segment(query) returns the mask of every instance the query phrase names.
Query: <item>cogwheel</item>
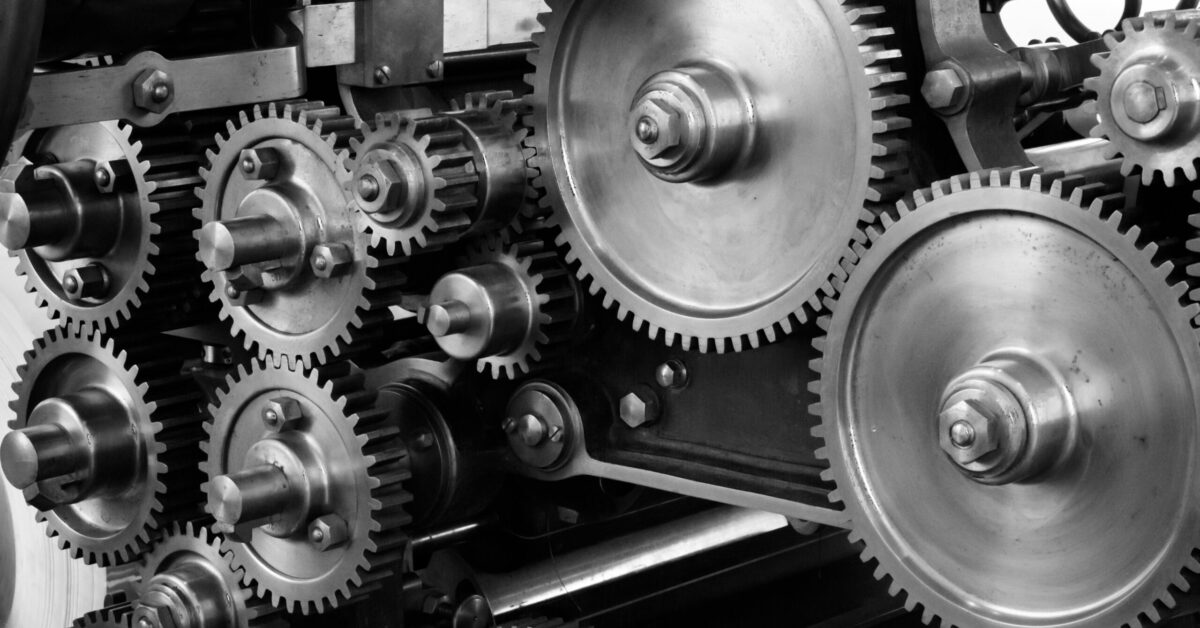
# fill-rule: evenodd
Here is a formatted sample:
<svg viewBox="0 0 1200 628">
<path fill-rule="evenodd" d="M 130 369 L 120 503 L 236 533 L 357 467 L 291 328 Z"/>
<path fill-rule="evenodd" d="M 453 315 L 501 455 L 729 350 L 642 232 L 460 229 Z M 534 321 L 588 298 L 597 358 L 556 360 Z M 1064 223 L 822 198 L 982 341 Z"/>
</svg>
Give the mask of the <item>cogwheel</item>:
<svg viewBox="0 0 1200 628">
<path fill-rule="evenodd" d="M 272 354 L 309 367 L 337 357 L 351 357 L 379 349 L 396 329 L 388 307 L 400 303 L 406 276 L 398 270 L 402 260 L 370 247 L 350 206 L 345 187 L 349 174 L 343 166 L 345 147 L 358 136 L 355 120 L 322 103 L 301 101 L 258 106 L 227 123 L 227 135 L 217 135 L 217 149 L 208 152 L 208 167 L 200 171 L 205 183 L 197 192 L 203 203 L 196 213 L 204 226 L 198 233 L 200 259 L 208 268 L 203 277 L 213 285 L 211 299 L 221 303 L 221 315 L 262 360 Z"/>
<path fill-rule="evenodd" d="M 46 520 L 48 535 L 59 537 L 59 546 L 72 556 L 107 567 L 128 562 L 141 555 L 167 522 L 199 516 L 199 477 L 196 466 L 202 432 L 199 415 L 201 392 L 188 375 L 180 374 L 184 360 L 201 352 L 194 342 L 170 337 L 125 335 L 109 339 L 79 330 L 52 329 L 36 342 L 18 371 L 15 400 L 9 405 L 17 417 L 2 445 L 4 471 L 9 482 L 25 491 L 26 499 L 38 509 L 38 521 Z"/>
<path fill-rule="evenodd" d="M 545 352 L 559 349 L 570 336 L 580 311 L 581 297 L 574 278 L 544 237 L 535 232 L 519 236 L 510 243 L 504 233 L 482 238 L 471 246 L 461 269 L 443 276 L 435 285 L 429 297 L 429 306 L 419 309 L 418 319 L 429 327 L 443 351 L 455 359 L 476 361 L 478 372 L 488 371 L 495 378 L 514 378 L 529 371 L 530 364 L 545 358 Z"/>
<path fill-rule="evenodd" d="M 355 600 L 377 588 L 399 565 L 407 540 L 401 528 L 410 521 L 404 506 L 410 499 L 402 484 L 409 478 L 408 457 L 395 416 L 375 405 L 376 394 L 364 390 L 362 374 L 345 362 L 297 372 L 283 362 L 268 364 L 256 362 L 248 368 L 242 366 L 211 408 L 210 439 L 204 446 L 209 456 L 201 466 L 207 474 L 208 511 L 218 520 L 218 527 L 230 533 L 222 548 L 231 552 L 234 567 L 245 571 L 244 582 L 279 607 L 308 614 Z"/>
<path fill-rule="evenodd" d="M 883 5 L 847 0 L 774 0 L 749 12 L 736 3 L 549 0 L 550 13 L 538 17 L 546 31 L 533 37 L 540 50 L 532 54 L 530 144 L 537 149 L 538 187 L 543 188 L 551 222 L 563 230 L 558 240 L 593 294 L 603 293 L 603 304 L 652 338 L 702 351 L 737 351 L 772 341 L 809 319 L 827 293 L 842 250 L 861 225 L 902 194 L 907 149 L 901 133 L 911 125 L 899 110 L 908 104 L 894 33 Z"/>
<path fill-rule="evenodd" d="M 178 124 L 169 122 L 152 129 L 136 129 L 124 123 L 106 122 L 53 128 L 33 135 L 26 144 L 25 153 L 30 158 L 6 167 L 0 186 L 3 196 L 0 239 L 18 261 L 18 274 L 27 277 L 27 287 L 51 316 L 106 332 L 135 316 L 141 327 L 190 324 L 202 313 L 192 306 L 199 283 L 193 261 L 195 246 L 187 236 L 194 228 L 191 212 L 197 204 L 190 191 L 198 184 L 199 149 Z M 65 203 L 72 211 L 60 211 Z"/>
<path fill-rule="evenodd" d="M 1192 85 L 1200 69 L 1200 22 L 1194 16 L 1166 12 L 1123 20 L 1122 29 L 1103 36 L 1109 51 L 1093 55 L 1092 62 L 1100 71 L 1099 75 L 1084 81 L 1085 88 L 1097 94 L 1096 106 L 1099 122 L 1091 134 L 1111 141 L 1106 153 L 1107 158 L 1123 157 L 1122 174 L 1140 172 L 1143 183 L 1149 186 L 1158 174 L 1167 186 L 1174 186 L 1177 182 L 1197 180 L 1197 161 L 1200 157 L 1200 126 L 1196 116 L 1200 100 Z"/>
<path fill-rule="evenodd" d="M 830 498 L 844 506 L 854 540 L 864 542 L 863 561 L 876 561 L 876 578 L 891 578 L 890 593 L 904 596 L 906 609 L 921 607 L 924 621 L 965 628 L 1133 626 L 1157 622 L 1200 571 L 1200 495 L 1192 468 L 1200 437 L 1200 338 L 1195 321 L 1200 309 L 1188 292 L 1200 284 L 1184 270 L 1198 259 L 1178 236 L 1183 218 L 1126 208 L 1120 180 L 1108 183 L 1030 169 L 966 174 L 917 193 L 863 236 L 843 260 L 850 273 L 820 324 L 827 334 L 813 343 L 823 357 L 812 364 L 821 379 L 812 386 L 820 401 L 810 409 L 822 422 L 813 432 L 826 443 L 816 454 L 830 463 L 823 477 L 837 485 Z"/>
<path fill-rule="evenodd" d="M 489 233 L 509 226 L 528 203 L 528 152 L 524 144 L 528 132 L 517 123 L 525 105 L 509 92 L 475 92 L 467 94 L 463 106 L 438 114 L 425 109 L 379 114 L 374 129 L 366 128 L 362 142 L 352 144 L 353 158 L 346 163 L 354 173 L 351 189 L 374 245 L 384 245 L 391 254 L 399 249 L 406 255 L 439 248 L 470 235 Z"/>
<path fill-rule="evenodd" d="M 228 552 L 221 552 L 222 539 L 201 526 L 187 523 L 173 525 L 139 564 L 141 584 L 133 617 L 134 621 L 145 619 L 147 625 L 160 625 L 154 621 L 160 612 L 176 617 L 191 617 L 203 625 L 217 625 L 232 628 L 247 628 L 264 625 L 275 610 L 264 600 L 255 596 L 241 584 L 243 573 L 232 566 Z"/>
<path fill-rule="evenodd" d="M 127 603 L 110 606 L 88 613 L 82 617 L 75 619 L 72 623 L 71 628 L 132 628 L 132 606 Z"/>
</svg>

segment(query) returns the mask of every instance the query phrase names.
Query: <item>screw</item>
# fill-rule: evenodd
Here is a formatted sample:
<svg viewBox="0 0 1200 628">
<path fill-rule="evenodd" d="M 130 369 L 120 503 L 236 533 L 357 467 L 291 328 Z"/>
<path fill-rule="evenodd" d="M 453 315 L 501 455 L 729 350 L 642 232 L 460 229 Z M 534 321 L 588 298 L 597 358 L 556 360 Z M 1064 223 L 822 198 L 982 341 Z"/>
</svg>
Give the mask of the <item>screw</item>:
<svg viewBox="0 0 1200 628">
<path fill-rule="evenodd" d="M 240 169 L 248 180 L 270 180 L 277 176 L 281 160 L 281 155 L 277 150 L 268 147 L 260 148 L 245 149 L 240 154 Z"/>
<path fill-rule="evenodd" d="M 958 420 L 950 427 L 950 434 L 951 442 L 957 447 L 963 449 L 969 448 L 975 442 L 975 429 L 970 423 L 964 420 Z"/>
<path fill-rule="evenodd" d="M 429 78 L 433 78 L 436 79 L 442 76 L 444 69 L 444 63 L 440 60 L 433 60 L 426 68 L 426 72 Z"/>
<path fill-rule="evenodd" d="M 150 96 L 155 103 L 163 103 L 170 97 L 171 91 L 170 86 L 164 83 L 159 83 L 154 85 Z"/>
<path fill-rule="evenodd" d="M 921 90 L 922 95 L 930 107 L 936 110 L 949 111 L 959 108 L 965 101 L 967 93 L 967 87 L 955 69 L 947 67 L 931 71 L 926 74 Z"/>
<path fill-rule="evenodd" d="M 308 538 L 311 544 L 320 551 L 327 551 L 345 543 L 349 537 L 347 521 L 335 514 L 328 514 L 316 519 L 309 525 Z"/>
<path fill-rule="evenodd" d="M 638 388 L 622 397 L 619 404 L 619 414 L 622 421 L 629 427 L 634 429 L 656 422 L 660 417 L 660 404 L 657 396 L 649 387 L 639 386 Z"/>
<path fill-rule="evenodd" d="M 164 113 L 173 101 L 174 94 L 172 78 L 165 71 L 154 69 L 147 69 L 138 75 L 133 84 L 133 102 L 136 107 L 155 113 Z"/>
<path fill-rule="evenodd" d="M 421 432 L 416 438 L 414 442 L 417 449 L 422 450 L 426 450 L 433 446 L 435 440 L 432 434 L 428 432 Z"/>
<path fill-rule="evenodd" d="M 236 307 L 243 307 L 261 302 L 263 297 L 263 291 L 258 289 L 241 289 L 232 283 L 226 285 L 225 290 L 225 295 L 230 305 Z"/>
<path fill-rule="evenodd" d="M 1165 110 L 1167 105 L 1165 90 L 1143 81 L 1130 85 L 1126 90 L 1124 96 L 1124 104 L 1127 117 L 1134 122 L 1141 124 L 1148 124 L 1158 117 L 1159 113 Z"/>
<path fill-rule="evenodd" d="M 390 83 L 390 67 L 386 65 L 379 65 L 374 72 L 374 79 L 377 84 L 384 85 Z"/>
<path fill-rule="evenodd" d="M 688 383 L 688 373 L 685 365 L 680 360 L 670 360 L 659 365 L 656 369 L 655 374 L 656 381 L 662 388 L 675 390 L 684 388 Z"/>
<path fill-rule="evenodd" d="M 644 116 L 638 120 L 636 127 L 636 134 L 639 140 L 646 144 L 654 143 L 658 138 L 659 133 L 657 124 L 652 118 Z"/>
<path fill-rule="evenodd" d="M 64 274 L 61 284 L 64 292 L 68 298 L 74 301 L 78 301 L 89 298 L 100 298 L 106 295 L 109 289 L 109 278 L 106 269 L 98 263 L 92 263 L 87 265 L 69 270 Z"/>
<path fill-rule="evenodd" d="M 330 278 L 346 272 L 353 264 L 354 258 L 353 253 L 347 245 L 338 243 L 317 245 L 314 249 L 310 261 L 314 273 L 317 277 Z"/>
<path fill-rule="evenodd" d="M 985 397 L 981 399 L 970 399 L 957 402 L 942 410 L 939 416 L 939 441 L 942 449 L 961 465 L 968 465 L 999 448 L 999 433 L 1001 429 L 1002 411 L 994 402 Z"/>
<path fill-rule="evenodd" d="M 683 124 L 682 116 L 679 105 L 664 98 L 647 98 L 638 103 L 635 110 L 636 121 L 633 128 L 633 135 L 636 142 L 633 147 L 644 159 L 655 159 L 660 157 L 682 143 L 681 128 Z"/>
<path fill-rule="evenodd" d="M 517 423 L 516 419 L 512 418 L 506 418 L 502 424 L 502 428 L 507 434 L 512 434 L 516 431 L 517 427 Z"/>
<path fill-rule="evenodd" d="M 562 441 L 564 437 L 564 432 L 561 426 L 554 426 L 550 429 L 549 438 L 550 442 L 558 443 Z"/>
<path fill-rule="evenodd" d="M 370 202 L 378 198 L 380 190 L 379 181 L 373 176 L 369 174 L 364 174 L 358 180 L 357 194 L 364 200 Z"/>
<path fill-rule="evenodd" d="M 272 430 L 279 431 L 292 426 L 303 417 L 303 413 L 299 401 L 291 397 L 277 397 L 269 400 L 262 410 L 262 418 L 265 425 Z"/>
<path fill-rule="evenodd" d="M 111 185 L 112 179 L 111 173 L 105 169 L 97 168 L 94 172 L 94 180 L 97 188 L 102 189 L 107 188 Z"/>
</svg>

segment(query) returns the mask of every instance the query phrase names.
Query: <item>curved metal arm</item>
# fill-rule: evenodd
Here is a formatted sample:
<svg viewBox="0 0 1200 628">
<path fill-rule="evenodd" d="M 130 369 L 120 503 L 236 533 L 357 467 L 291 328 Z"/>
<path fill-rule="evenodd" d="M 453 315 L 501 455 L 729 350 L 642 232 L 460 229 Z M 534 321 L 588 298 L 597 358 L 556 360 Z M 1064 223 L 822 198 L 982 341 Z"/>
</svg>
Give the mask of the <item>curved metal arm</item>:
<svg viewBox="0 0 1200 628">
<path fill-rule="evenodd" d="M 1076 41 L 1082 43 L 1098 39 L 1102 34 L 1093 31 L 1082 22 L 1070 7 L 1068 0 L 1047 0 L 1051 12 L 1061 27 Z M 1122 20 L 1140 15 L 1142 2 L 1138 0 L 1125 0 Z M 1195 5 L 1195 0 L 1191 2 Z"/>
<path fill-rule="evenodd" d="M 45 13 L 45 0 L 4 0 L 0 5 L 0 59 L 5 59 L 0 65 L 0 147 L 5 151 L 12 142 L 25 102 L 39 48 Z"/>
</svg>

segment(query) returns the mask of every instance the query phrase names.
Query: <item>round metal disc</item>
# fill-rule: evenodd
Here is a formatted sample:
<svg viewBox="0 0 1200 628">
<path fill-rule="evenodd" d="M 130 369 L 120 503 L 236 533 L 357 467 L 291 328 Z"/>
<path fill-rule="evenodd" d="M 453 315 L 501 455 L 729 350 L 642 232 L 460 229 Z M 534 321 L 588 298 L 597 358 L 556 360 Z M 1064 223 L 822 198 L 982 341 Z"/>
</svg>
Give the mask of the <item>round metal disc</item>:
<svg viewBox="0 0 1200 628">
<path fill-rule="evenodd" d="M 1181 569 L 1200 569 L 1191 556 L 1200 541 L 1200 493 L 1193 467 L 1200 444 L 1200 345 L 1190 321 L 1199 308 L 1181 304 L 1185 286 L 1167 283 L 1171 263 L 1160 264 L 1138 239 L 1138 229 L 1120 232 L 1116 196 L 1098 200 L 1088 209 L 1063 198 L 1042 179 L 1018 173 L 1032 190 L 1008 186 L 1008 178 L 966 177 L 934 189 L 933 199 L 904 216 L 877 239 L 852 274 L 834 310 L 822 367 L 821 404 L 831 477 L 865 551 L 908 597 L 907 606 L 924 605 L 926 621 L 939 616 L 945 626 L 1137 626 L 1139 612 L 1157 619 L 1156 602 L 1172 603 L 1168 588 L 1183 581 Z M 1071 457 L 1039 478 L 995 487 L 972 481 L 939 447 L 937 417 L 945 385 L 989 354 L 1004 347 L 1028 350 L 1056 365 L 1077 405 L 1079 431 Z"/>
</svg>

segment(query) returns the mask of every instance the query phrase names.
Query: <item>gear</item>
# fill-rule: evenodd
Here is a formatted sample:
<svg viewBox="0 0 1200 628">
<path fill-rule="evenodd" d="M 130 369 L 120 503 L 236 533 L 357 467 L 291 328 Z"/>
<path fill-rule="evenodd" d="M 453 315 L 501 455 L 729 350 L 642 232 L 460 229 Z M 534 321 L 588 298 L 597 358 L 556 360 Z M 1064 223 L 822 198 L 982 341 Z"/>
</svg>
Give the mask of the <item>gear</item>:
<svg viewBox="0 0 1200 628">
<path fill-rule="evenodd" d="M 378 115 L 374 129 L 366 129 L 362 142 L 352 143 L 353 157 L 346 164 L 355 173 L 351 185 L 356 204 L 365 216 L 373 244 L 385 246 L 389 253 L 401 251 L 406 255 L 442 247 L 470 235 L 488 233 L 509 226 L 527 204 L 528 152 L 523 143 L 528 132 L 517 123 L 524 104 L 509 92 L 476 92 L 466 95 L 464 106 L 437 115 L 425 108 Z"/>
<path fill-rule="evenodd" d="M 140 564 L 141 585 L 137 605 L 133 613 L 134 620 L 147 616 L 151 618 L 162 612 L 178 617 L 189 617 L 201 625 L 217 625 L 241 628 L 263 625 L 274 611 L 263 599 L 257 598 L 241 584 L 242 572 L 233 568 L 228 553 L 222 553 L 220 536 L 210 536 L 206 528 L 189 523 L 173 525 Z M 156 625 L 149 618 L 146 625 Z"/>
<path fill-rule="evenodd" d="M 1103 36 L 1109 51 L 1092 56 L 1092 62 L 1100 71 L 1099 75 L 1084 81 L 1085 89 L 1097 93 L 1096 106 L 1099 123 L 1092 129 L 1092 135 L 1110 140 L 1106 158 L 1123 157 L 1122 174 L 1140 172 L 1143 183 L 1149 185 L 1159 175 L 1168 187 L 1181 181 L 1197 181 L 1197 162 L 1200 158 L 1200 124 L 1196 115 L 1200 108 L 1200 97 L 1191 86 L 1200 69 L 1200 19 L 1167 12 L 1124 20 L 1121 30 Z"/>
<path fill-rule="evenodd" d="M 47 522 L 48 534 L 59 537 L 59 547 L 90 564 L 119 565 L 141 556 L 167 521 L 189 520 L 199 514 L 198 443 L 203 435 L 199 413 L 201 394 L 188 375 L 180 373 L 185 358 L 201 351 L 195 343 L 166 336 L 123 336 L 106 340 L 93 333 L 52 329 L 36 342 L 19 369 L 12 409 L 17 418 L 2 444 L 4 472 L 10 483 L 25 491 L 26 499 L 39 510 L 37 518 Z"/>
<path fill-rule="evenodd" d="M 545 239 L 534 232 L 518 237 L 510 243 L 505 235 L 495 234 L 475 242 L 463 263 L 466 268 L 447 274 L 435 284 L 429 299 L 430 305 L 418 311 L 418 318 L 429 327 L 443 350 L 456 359 L 475 360 L 478 372 L 490 371 L 493 378 L 514 378 L 529 371 L 530 363 L 542 360 L 544 351 L 558 349 L 570 336 L 578 316 L 581 300 L 574 278 Z"/>
<path fill-rule="evenodd" d="M 258 361 L 249 368 L 241 367 L 211 409 L 210 439 L 204 446 L 209 455 L 202 465 L 207 474 L 208 510 L 231 535 L 222 548 L 232 552 L 234 568 L 245 569 L 245 584 L 256 586 L 257 594 L 290 611 L 319 612 L 370 592 L 399 565 L 407 540 L 401 528 L 410 520 L 404 508 L 410 497 L 402 485 L 409 476 L 408 459 L 395 417 L 375 404 L 376 395 L 363 389 L 362 375 L 345 362 L 296 373 L 285 362 L 269 365 Z"/>
<path fill-rule="evenodd" d="M 27 287 L 51 316 L 106 331 L 137 315 L 143 325 L 188 324 L 200 313 L 191 306 L 198 284 L 188 233 L 194 228 L 190 214 L 196 203 L 190 191 L 198 184 L 199 148 L 186 134 L 170 122 L 155 129 L 135 129 L 124 123 L 105 122 L 54 128 L 31 137 L 25 152 L 38 166 L 25 159 L 6 168 L 0 186 L 0 211 L 3 215 L 0 238 L 18 260 L 18 273 L 28 278 Z"/>
<path fill-rule="evenodd" d="M 773 341 L 811 317 L 837 268 L 838 257 L 859 226 L 903 193 L 899 178 L 906 172 L 906 145 L 900 133 L 911 125 L 898 111 L 910 101 L 902 92 L 905 75 L 895 67 L 900 57 L 884 6 L 854 0 L 809 2 L 776 0 L 751 12 L 736 4 L 689 2 L 588 2 L 550 0 L 551 13 L 539 17 L 546 30 L 535 41 L 530 144 L 536 147 L 541 186 L 569 259 L 619 318 L 672 346 L 678 339 L 685 349 L 736 351 Z M 647 81 L 632 92 L 629 79 Z"/>
<path fill-rule="evenodd" d="M 115 605 L 87 613 L 87 614 L 73 621 L 71 628 L 132 628 L 132 606 L 127 603 Z"/>
<path fill-rule="evenodd" d="M 349 198 L 344 188 L 350 173 L 343 168 L 344 148 L 359 135 L 354 120 L 319 102 L 292 102 L 267 105 L 240 114 L 237 122 L 229 122 L 227 136 L 217 135 L 217 149 L 208 153 L 209 166 L 201 171 L 205 186 L 198 192 L 203 204 L 196 212 L 205 227 L 199 232 L 200 258 L 208 268 L 203 277 L 213 285 L 211 300 L 221 302 L 221 317 L 229 320 L 249 350 L 256 346 L 261 360 L 270 353 L 310 366 L 338 357 L 350 357 L 378 348 L 395 329 L 388 307 L 400 303 L 405 276 L 398 269 L 401 260 L 370 247 L 353 212 L 348 208 Z"/>
<path fill-rule="evenodd" d="M 863 560 L 877 561 L 876 577 L 890 577 L 892 595 L 905 593 L 907 610 L 921 606 L 926 624 L 938 616 L 942 626 L 1000 627 L 1139 626 L 1141 616 L 1155 623 L 1200 569 L 1200 497 L 1191 468 L 1200 439 L 1200 338 L 1193 322 L 1200 310 L 1187 292 L 1198 283 L 1183 272 L 1196 258 L 1177 237 L 1179 224 L 1135 219 L 1117 186 L 1028 170 L 966 174 L 918 193 L 864 237 L 843 262 L 851 271 L 821 325 L 828 335 L 813 343 L 819 352 L 815 435 L 826 443 L 817 453 L 830 464 L 823 477 L 837 485 L 830 498 L 844 506 L 854 540 L 864 541 Z"/>
</svg>

